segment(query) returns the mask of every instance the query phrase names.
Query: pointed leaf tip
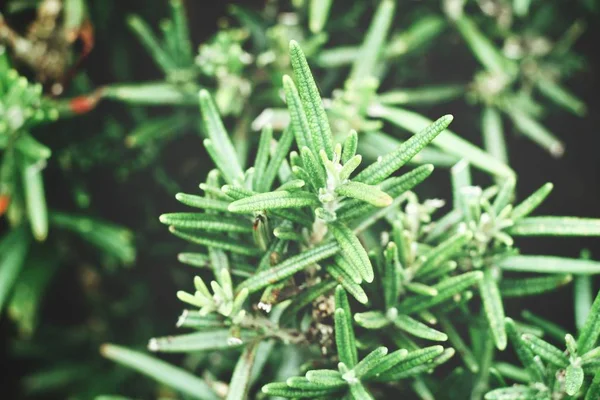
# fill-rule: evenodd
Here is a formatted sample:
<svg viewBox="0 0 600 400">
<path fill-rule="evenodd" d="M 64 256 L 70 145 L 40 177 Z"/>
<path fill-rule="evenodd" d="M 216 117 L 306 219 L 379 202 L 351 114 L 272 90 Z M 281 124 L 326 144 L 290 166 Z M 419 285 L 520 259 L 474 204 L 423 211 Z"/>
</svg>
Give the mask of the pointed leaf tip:
<svg viewBox="0 0 600 400">
<path fill-rule="evenodd" d="M 210 93 L 205 89 L 201 89 L 199 92 L 199 98 L 204 100 L 206 99 L 210 99 L 211 97 Z"/>
</svg>

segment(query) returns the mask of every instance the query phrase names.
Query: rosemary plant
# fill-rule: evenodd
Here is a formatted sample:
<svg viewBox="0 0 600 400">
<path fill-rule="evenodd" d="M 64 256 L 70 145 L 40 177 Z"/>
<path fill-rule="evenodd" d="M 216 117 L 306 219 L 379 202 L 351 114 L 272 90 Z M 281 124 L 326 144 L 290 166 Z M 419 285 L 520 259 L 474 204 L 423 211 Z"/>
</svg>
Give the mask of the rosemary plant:
<svg viewBox="0 0 600 400">
<path fill-rule="evenodd" d="M 584 117 L 587 106 L 568 87 L 568 79 L 586 66 L 573 47 L 585 27 L 583 18 L 565 23 L 560 3 L 536 0 L 411 2 L 392 1 L 268 0 L 259 11 L 234 4 L 212 37 L 197 43 L 190 32 L 193 2 L 171 0 L 164 4 L 169 14 L 154 31 L 151 11 L 121 18 L 144 51 L 155 70 L 154 79 L 140 81 L 128 40 L 112 32 L 127 6 L 83 0 L 12 0 L 0 8 L 0 63 L 0 215 L 8 221 L 0 239 L 0 306 L 17 325 L 22 340 L 13 346 L 16 357 L 34 357 L 40 369 L 23 379 L 28 394 L 52 392 L 65 387 L 74 398 L 89 398 L 121 388 L 130 375 L 90 356 L 102 342 L 138 343 L 159 331 L 152 284 L 144 276 L 111 268 L 135 262 L 132 232 L 98 217 L 101 208 L 88 189 L 105 192 L 111 184 L 96 182 L 94 172 L 104 168 L 130 195 L 135 173 L 148 174 L 159 189 L 193 210 L 162 214 L 159 221 L 190 246 L 177 259 L 199 271 L 192 281 L 185 271 L 166 271 L 184 308 L 176 326 L 188 332 L 149 340 L 149 352 L 182 353 L 183 367 L 123 346 L 103 343 L 100 353 L 159 382 L 158 397 L 212 399 L 279 398 L 385 398 L 396 396 L 424 399 L 599 399 L 599 300 L 594 301 L 592 276 L 600 273 L 600 263 L 587 255 L 577 258 L 530 254 L 522 237 L 600 237 L 599 219 L 533 215 L 554 187 L 548 182 L 524 198 L 516 190 L 518 173 L 510 162 L 508 125 L 558 158 L 566 148 L 542 120 L 556 108 Z M 78 263 L 86 305 L 92 310 L 78 329 L 37 329 L 46 292 L 62 264 Z M 529 312 L 513 316 L 509 305 L 574 284 L 574 334 Z M 158 265 L 172 248 L 154 245 L 159 203 L 152 191 L 136 194 L 144 220 L 136 224 L 137 242 Z M 94 34 L 112 43 L 108 52 L 114 77 L 97 81 L 78 67 L 94 46 Z M 176 174 L 163 160 L 171 145 L 194 143 L 208 153 L 209 162 L 177 156 Z M 425 198 L 420 189 L 431 189 L 433 167 L 450 169 L 450 199 Z M 450 131 L 451 115 L 429 120 L 439 106 L 460 104 L 462 98 L 475 118 L 460 117 L 460 129 Z M 199 194 L 179 193 L 191 171 L 206 175 Z M 12 16 L 26 10 L 34 10 L 35 20 L 27 29 L 12 29 Z M 123 291 L 117 300 L 98 289 L 100 281 L 118 282 Z M 87 255 L 76 235 L 101 251 Z M 61 186 L 43 181 L 48 172 L 60 175 Z M 42 134 L 53 129 L 64 131 L 60 140 Z M 57 203 L 67 190 L 74 207 Z M 580 0 L 576 7 L 597 8 L 593 0 Z M 104 400 L 124 400 L 122 396 L 98 396 Z M 350 28 L 366 22 L 365 33 Z M 464 54 L 472 63 L 455 64 Z"/>
<path fill-rule="evenodd" d="M 292 40 L 289 51 L 295 78 L 283 76 L 283 86 L 291 123 L 275 141 L 271 127 L 263 127 L 253 167 L 243 170 L 209 93 L 200 90 L 199 103 L 208 137 L 203 143 L 216 167 L 200 187 L 206 195 L 178 194 L 176 200 L 204 212 L 163 214 L 160 219 L 176 236 L 207 248 L 207 253 L 181 253 L 179 260 L 197 267 L 210 267 L 215 278 L 209 285 L 197 275 L 192 292 L 180 291 L 176 296 L 190 307 L 179 318 L 178 326 L 195 330 L 191 333 L 152 339 L 147 347 L 152 351 L 182 353 L 242 350 L 227 386 L 192 376 L 145 355 L 111 345 L 103 346 L 102 353 L 195 398 L 247 399 L 256 384 L 281 379 L 262 386 L 262 395 L 296 398 L 375 398 L 395 390 L 413 390 L 422 398 L 435 398 L 435 393 L 444 393 L 444 383 L 427 380 L 426 375 L 458 353 L 476 379 L 470 391 L 475 399 L 488 392 L 493 346 L 505 350 L 508 336 L 516 337 L 514 323 L 506 325 L 502 298 L 532 295 L 552 290 L 571 281 L 572 275 L 600 273 L 600 262 L 516 254 L 512 236 L 543 235 L 600 235 L 600 220 L 529 216 L 551 191 L 549 183 L 513 207 L 515 179 L 508 175 L 501 184 L 484 190 L 472 184 L 468 164 L 464 159 L 452 168 L 455 208 L 436 221 L 432 217 L 443 201 L 420 201 L 410 189 L 430 175 L 434 167 L 426 164 L 400 176 L 391 176 L 447 128 L 453 117 L 445 116 L 355 174 L 361 163 L 356 132 L 351 131 L 341 143 L 335 143 L 318 90 L 300 46 Z M 537 355 L 567 370 L 566 394 L 578 394 L 586 378 L 579 355 L 596 362 L 594 347 L 600 332 L 593 307 L 577 352 L 569 335 L 570 359 L 531 333 L 522 338 Z M 468 316 L 474 294 L 481 302 L 483 324 L 473 336 L 485 348 L 474 354 L 453 324 L 454 314 Z M 553 377 L 527 387 L 494 389 L 485 398 L 518 398 L 522 393 L 546 393 Z M 503 277 L 503 272 L 547 272 L 548 276 L 520 278 Z M 277 364 L 273 378 L 260 372 L 273 363 Z M 296 356 L 276 357 L 278 347 Z M 353 313 L 347 294 L 357 302 Z M 448 342 L 448 348 L 430 342 Z"/>
</svg>

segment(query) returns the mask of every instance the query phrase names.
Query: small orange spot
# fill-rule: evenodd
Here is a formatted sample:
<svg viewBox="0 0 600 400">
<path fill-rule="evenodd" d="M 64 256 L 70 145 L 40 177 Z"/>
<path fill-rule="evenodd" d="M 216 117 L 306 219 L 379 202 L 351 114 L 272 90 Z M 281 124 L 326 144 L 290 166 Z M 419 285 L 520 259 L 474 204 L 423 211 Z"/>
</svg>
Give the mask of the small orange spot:
<svg viewBox="0 0 600 400">
<path fill-rule="evenodd" d="M 72 99 L 69 104 L 71 110 L 76 114 L 83 114 L 88 112 L 94 108 L 98 102 L 98 98 L 94 96 L 79 96 Z"/>
<path fill-rule="evenodd" d="M 7 195 L 0 195 L 0 216 L 2 216 L 6 211 L 10 203 L 10 197 Z"/>
</svg>

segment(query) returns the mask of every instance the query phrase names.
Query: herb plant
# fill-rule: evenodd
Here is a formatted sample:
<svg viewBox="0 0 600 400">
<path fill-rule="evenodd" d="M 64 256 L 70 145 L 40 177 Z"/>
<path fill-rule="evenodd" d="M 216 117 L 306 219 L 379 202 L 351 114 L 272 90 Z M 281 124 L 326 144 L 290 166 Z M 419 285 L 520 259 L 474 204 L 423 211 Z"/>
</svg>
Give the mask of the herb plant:
<svg viewBox="0 0 600 400">
<path fill-rule="evenodd" d="M 196 45 L 191 32 L 196 28 L 191 2 L 172 0 L 163 4 L 168 15 L 154 30 L 152 13 L 121 15 L 117 3 L 80 0 L 9 1 L 0 17 L 0 66 L 0 216 L 7 220 L 0 239 L 0 307 L 16 324 L 20 340 L 13 342 L 12 356 L 33 359 L 40 368 L 23 379 L 27 394 L 66 392 L 74 398 L 126 399 L 111 392 L 151 393 L 160 398 L 236 399 L 255 398 L 330 398 L 363 399 L 397 397 L 428 399 L 597 399 L 600 394 L 598 296 L 594 296 L 593 275 L 600 273 L 600 263 L 584 250 L 580 258 L 530 253 L 528 237 L 600 237 L 599 219 L 536 214 L 554 186 L 543 182 L 524 196 L 516 190 L 520 174 L 511 163 L 509 130 L 514 130 L 558 158 L 566 147 L 543 120 L 557 108 L 580 117 L 586 114 L 587 105 L 568 89 L 568 79 L 586 66 L 572 47 L 584 30 L 584 22 L 559 15 L 561 6 L 535 0 L 418 2 L 413 4 L 391 0 L 344 2 L 317 0 L 267 1 L 260 10 L 233 4 L 214 35 Z M 90 316 L 74 330 L 43 325 L 44 295 L 62 277 L 77 274 L 58 270 L 62 264 L 76 264 Z M 514 314 L 515 304 L 571 285 L 575 288 L 573 334 L 529 311 Z M 150 339 L 146 348 L 153 353 L 179 353 L 168 361 L 131 348 L 166 329 L 155 308 L 163 299 L 154 288 L 176 293 L 182 312 L 176 325 L 187 332 Z M 133 233 L 102 218 L 103 201 L 118 197 L 117 184 L 135 205 L 138 266 L 132 271 L 113 267 L 136 262 Z M 94 36 L 108 38 L 115 80 L 95 82 L 81 66 L 94 47 Z M 188 245 L 177 260 L 197 270 L 193 280 L 188 270 L 162 268 L 182 244 L 160 237 L 161 224 Z M 139 45 L 156 73 L 152 79 L 139 78 L 129 48 Z M 468 109 L 449 130 L 453 117 L 427 118 L 464 101 Z M 36 12 L 27 32 L 11 27 L 11 18 L 28 10 Z M 188 208 L 165 214 L 156 193 L 169 195 Z M 159 287 L 140 269 L 151 259 L 161 265 Z M 155 380 L 155 385 L 96 357 L 98 345 L 103 356 Z M 113 13 L 129 29 L 130 43 L 113 32 Z M 202 152 L 180 156 L 173 162 L 164 157 L 177 146 Z M 202 176 L 201 194 L 183 193 L 186 179 L 195 181 Z M 147 175 L 154 190 L 137 191 L 136 178 Z M 99 171 L 112 178 L 100 184 L 92 177 Z M 120 293 L 116 300 L 105 288 L 113 283 Z M 583 1 L 576 6 L 595 10 L 594 1 Z M 58 141 L 45 131 L 64 130 Z M 473 61 L 458 68 L 454 62 L 460 58 Z M 96 248 L 88 254 L 80 239 Z M 366 23 L 366 30 L 347 28 Z M 58 202 L 67 191 L 69 202 Z"/>
<path fill-rule="evenodd" d="M 290 56 L 296 80 L 284 75 L 283 84 L 291 122 L 276 142 L 269 127 L 263 127 L 254 165 L 243 171 L 209 93 L 201 90 L 199 100 L 208 138 L 203 142 L 218 169 L 211 171 L 202 187 L 206 196 L 177 194 L 178 201 L 205 212 L 163 214 L 160 219 L 174 235 L 207 248 L 207 253 L 181 253 L 181 262 L 210 267 L 215 278 L 208 286 L 200 276 L 194 279 L 195 292 L 179 291 L 177 297 L 189 306 L 177 324 L 197 332 L 152 339 L 147 347 L 152 351 L 165 352 L 229 351 L 233 348 L 244 348 L 222 395 L 230 399 L 247 397 L 255 381 L 264 382 L 261 370 L 274 361 L 276 370 L 301 370 L 303 377 L 283 376 L 285 382 L 270 382 L 260 389 L 266 395 L 293 398 L 374 398 L 407 380 L 418 395 L 427 399 L 445 391 L 443 382 L 432 382 L 422 376 L 459 353 L 467 367 L 478 376 L 471 393 L 482 395 L 493 385 L 490 375 L 494 346 L 501 351 L 508 345 L 503 298 L 543 293 L 570 282 L 572 275 L 600 273 L 600 262 L 517 255 L 512 236 L 543 235 L 600 235 L 600 221 L 563 217 L 528 217 L 552 190 L 549 183 L 513 207 L 515 179 L 509 175 L 500 185 L 484 190 L 472 185 L 468 163 L 463 160 L 452 168 L 455 208 L 437 220 L 431 219 L 440 202 L 420 202 L 411 189 L 434 170 L 429 164 L 399 176 L 390 176 L 445 130 L 453 118 L 445 116 L 354 175 L 362 158 L 356 154 L 358 135 L 350 131 L 343 143 L 334 143 L 318 90 L 299 44 L 290 42 Z M 565 390 L 570 396 L 580 392 L 585 377 L 570 338 L 571 360 L 532 333 L 523 338 L 537 354 L 568 370 Z M 203 389 L 189 393 L 198 398 L 217 398 L 219 389 L 194 377 L 182 387 L 167 374 L 156 375 L 139 357 L 146 357 L 111 345 L 102 349 L 107 357 L 140 370 L 181 391 L 191 384 Z M 475 296 L 480 299 L 483 324 L 473 336 L 483 347 L 476 356 L 453 325 L 455 313 L 467 318 Z M 582 333 L 584 355 L 596 344 L 599 332 L 593 311 Z M 293 347 L 306 363 L 292 366 L 272 355 L 274 348 Z M 485 398 L 534 392 L 535 387 L 491 390 Z M 512 278 L 502 276 L 514 272 L 546 272 L 540 277 Z M 359 238 L 365 236 L 374 244 L 367 251 Z M 514 323 L 508 322 L 508 332 L 515 337 Z M 353 314 L 347 294 L 357 302 Z M 448 341 L 449 347 L 430 344 Z M 290 149 L 294 140 L 299 152 Z M 499 382 L 506 381 L 499 370 Z M 593 351 L 586 359 L 595 360 Z"/>
</svg>

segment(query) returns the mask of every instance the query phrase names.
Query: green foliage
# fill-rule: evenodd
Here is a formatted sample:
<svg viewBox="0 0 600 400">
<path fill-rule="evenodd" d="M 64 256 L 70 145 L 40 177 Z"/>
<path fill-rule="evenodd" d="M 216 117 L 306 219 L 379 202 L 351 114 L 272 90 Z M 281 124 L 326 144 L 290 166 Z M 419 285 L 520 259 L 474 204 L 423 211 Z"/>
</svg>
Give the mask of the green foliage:
<svg viewBox="0 0 600 400">
<path fill-rule="evenodd" d="M 519 337 L 514 326 L 505 327 L 504 298 L 540 294 L 566 284 L 578 270 L 568 267 L 569 263 L 596 265 L 590 260 L 570 260 L 555 269 L 542 261 L 536 271 L 558 275 L 523 279 L 503 279 L 502 270 L 519 271 L 517 260 L 536 257 L 515 255 L 513 236 L 560 235 L 596 235 L 595 220 L 554 217 L 527 217 L 543 200 L 551 186 L 546 185 L 523 202 L 515 205 L 515 177 L 487 163 L 489 155 L 466 157 L 488 171 L 499 175 L 499 184 L 485 190 L 473 185 L 468 162 L 463 160 L 452 169 L 455 209 L 437 220 L 431 216 L 442 204 L 430 201 L 421 204 L 413 192 L 393 189 L 392 183 L 408 177 L 389 177 L 448 127 L 452 117 L 444 117 L 352 177 L 362 158 L 356 153 L 356 134 L 352 132 L 344 143 L 333 144 L 330 126 L 308 65 L 297 43 L 291 42 L 290 51 L 296 82 L 285 75 L 283 81 L 291 117 L 291 127 L 283 132 L 270 157 L 264 149 L 267 141 L 273 140 L 270 127 L 263 130 L 254 167 L 238 172 L 233 147 L 206 92 L 200 92 L 205 124 L 215 146 L 209 153 L 219 170 L 210 174 L 204 186 L 205 196 L 186 203 L 205 209 L 204 213 L 164 214 L 160 220 L 179 236 L 209 248 L 224 250 L 243 264 L 259 263 L 255 274 L 243 280 L 232 280 L 227 261 L 211 284 L 213 295 L 200 277 L 195 279 L 196 293 L 178 292 L 179 299 L 200 309 L 192 324 L 186 312 L 180 325 L 193 327 L 199 332 L 150 340 L 150 351 L 182 352 L 220 350 L 243 345 L 245 349 L 236 366 L 227 396 L 237 398 L 248 390 L 248 376 L 258 343 L 273 339 L 298 346 L 309 345 L 315 322 L 298 325 L 298 316 L 312 303 L 313 307 L 327 307 L 328 298 L 335 297 L 335 307 L 325 315 L 333 321 L 332 337 L 337 355 L 323 366 L 337 362 L 337 369 L 308 369 L 304 375 L 263 386 L 264 394 L 282 397 L 337 397 L 372 398 L 371 386 L 401 379 L 417 379 L 416 390 L 422 390 L 419 376 L 452 358 L 456 350 L 439 346 L 421 347 L 420 341 L 450 341 L 473 372 L 489 374 L 493 347 L 476 357 L 448 319 L 452 312 L 468 313 L 472 290 L 476 288 L 482 303 L 482 335 L 490 337 L 499 351 L 507 347 L 507 337 Z M 384 221 L 390 228 L 381 244 L 384 248 L 367 253 L 357 234 L 368 228 L 352 229 L 365 219 L 363 213 L 347 213 L 355 207 L 367 210 L 385 206 L 386 212 L 372 214 L 368 226 Z M 562 352 L 531 333 L 522 337 L 521 353 L 533 352 L 555 367 L 566 368 L 569 360 Z M 566 392 L 572 394 L 580 389 L 584 376 L 579 361 L 567 369 Z M 262 289 L 258 310 L 275 310 L 270 318 L 243 305 Z M 279 154 L 290 151 L 287 137 L 294 137 L 301 154 L 292 151 L 288 161 Z M 367 309 L 353 314 L 346 293 Z M 493 398 L 499 393 L 526 390 L 518 387 L 491 391 L 486 397 Z M 402 346 L 388 355 L 388 348 L 375 346 L 385 341 Z M 367 337 L 357 336 L 353 324 L 363 328 Z M 279 179 L 263 182 L 256 172 Z M 284 300 L 273 293 L 295 293 Z M 431 326 L 440 319 L 445 332 Z M 226 223 L 236 215 L 237 224 Z M 224 204 L 218 208 L 211 205 L 216 201 Z M 218 190 L 222 176 L 226 184 Z M 337 283 L 334 297 L 329 291 Z M 579 273 L 596 273 L 592 268 Z M 378 332 L 368 340 L 370 331 Z M 484 390 L 475 385 L 473 392 Z M 179 199 L 196 197 L 180 195 Z"/>
<path fill-rule="evenodd" d="M 192 285 L 185 271 L 169 271 L 184 309 L 176 325 L 186 332 L 149 339 L 148 351 L 181 354 L 181 367 L 121 346 L 102 344 L 101 355 L 158 382 L 154 397 L 213 399 L 278 398 L 330 398 L 363 399 L 392 397 L 498 399 L 596 399 L 600 394 L 600 296 L 593 301 L 593 275 L 600 273 L 600 264 L 588 255 L 573 259 L 560 254 L 528 254 L 525 237 L 600 237 L 600 221 L 593 218 L 533 214 L 554 188 L 549 182 L 524 199 L 516 190 L 519 173 L 511 165 L 506 132 L 512 128 L 558 158 L 566 148 L 542 120 L 554 107 L 582 117 L 587 107 L 563 82 L 582 66 L 572 47 L 583 27 L 577 20 L 560 39 L 553 40 L 556 8 L 538 1 L 472 2 L 448 0 L 438 4 L 405 5 L 393 0 L 347 4 L 330 0 L 270 1 L 260 12 L 233 5 L 214 36 L 196 46 L 189 30 L 197 22 L 181 0 L 170 0 L 158 35 L 140 14 L 122 17 L 160 75 L 141 82 L 124 63 L 114 62 L 118 81 L 95 89 L 85 71 L 77 74 L 67 100 L 44 94 L 41 83 L 31 83 L 12 67 L 4 47 L 0 51 L 0 216 L 6 214 L 9 228 L 0 241 L 0 311 L 6 309 L 22 336 L 36 338 L 20 351 L 38 356 L 51 366 L 24 380 L 31 392 L 49 392 L 79 381 L 85 390 L 73 389 L 77 399 L 118 390 L 130 376 L 84 359 L 55 363 L 65 341 L 69 350 L 95 348 L 106 340 L 131 344 L 165 329 L 153 327 L 155 293 L 137 276 L 110 267 L 135 263 L 134 235 L 126 229 L 97 217 L 100 208 L 81 185 L 113 191 L 87 175 L 79 182 L 75 175 L 106 166 L 139 202 L 139 214 L 153 219 L 138 226 L 136 242 L 151 259 L 173 252 L 168 243 L 154 247 L 158 199 L 131 190 L 133 172 L 151 173 L 155 186 L 192 210 L 161 214 L 159 220 L 173 235 L 189 243 L 178 260 L 196 269 Z M 78 37 L 88 47 L 86 24 L 103 14 L 113 16 L 111 7 L 81 0 L 66 0 L 54 12 L 49 3 L 12 0 L 11 13 L 33 7 L 56 28 L 51 37 L 60 44 L 61 69 L 50 83 L 36 52 L 23 52 L 26 44 L 48 44 L 34 25 L 23 38 L 0 19 L 0 43 L 7 46 L 16 66 L 27 65 L 55 96 L 62 93 L 67 64 L 77 65 L 70 48 Z M 84 295 L 95 314 L 80 333 L 36 336 L 44 295 L 61 263 L 100 263 L 89 275 Z M 526 311 L 518 322 L 507 302 L 556 291 L 574 281 L 576 290 L 574 311 L 577 335 Z M 40 135 L 48 124 L 91 111 L 102 100 L 119 112 L 93 126 L 90 140 L 70 136 L 68 147 Z M 198 155 L 163 169 L 163 155 L 181 136 L 206 152 L 206 169 L 198 168 Z M 474 117 L 457 115 L 463 125 L 451 131 L 452 115 L 429 119 L 433 105 L 464 100 Z M 44 182 L 46 165 L 61 173 L 77 207 L 52 203 L 65 189 Z M 100 281 L 123 280 L 127 299 L 115 303 L 94 292 Z M 464 52 L 474 64 L 449 80 L 429 63 L 455 68 L 449 61 Z M 416 195 L 438 193 L 443 169 L 449 168 L 451 202 Z M 192 170 L 207 175 L 198 194 L 182 193 Z M 79 256 L 79 239 L 91 244 L 101 257 Z M 128 48 L 115 41 L 111 54 L 115 59 L 129 59 Z M 483 141 L 464 136 L 472 120 Z M 368 17 L 372 17 L 367 29 L 348 28 Z M 506 361 L 513 349 L 522 367 Z"/>
<path fill-rule="evenodd" d="M 591 306 L 590 313 L 576 339 L 570 334 L 565 335 L 566 350 L 562 350 L 550 342 L 534 334 L 524 333 L 518 328 L 512 319 L 507 318 L 505 323 L 512 345 L 515 349 L 519 359 L 527 371 L 523 384 L 518 384 L 511 387 L 495 389 L 486 394 L 485 399 L 510 398 L 516 398 L 520 395 L 526 394 L 532 398 L 561 398 L 570 397 L 590 399 L 598 393 L 597 382 L 597 366 L 600 361 L 600 347 L 596 347 L 600 333 L 600 328 L 597 311 L 600 306 L 600 294 Z M 545 329 L 541 325 L 543 335 Z"/>
<path fill-rule="evenodd" d="M 39 242 L 47 241 L 50 229 L 74 232 L 98 248 L 104 254 L 120 263 L 131 264 L 135 259 L 131 233 L 125 229 L 109 223 L 80 215 L 48 210 L 43 174 L 52 154 L 51 150 L 36 139 L 32 133 L 39 126 L 70 115 L 62 107 L 62 103 L 42 96 L 42 87 L 40 83 L 33 84 L 10 67 L 5 48 L 0 46 L 0 148 L 2 155 L 0 165 L 0 216 L 6 215 L 11 230 L 2 236 L 3 249 L 0 256 L 0 273 L 2 282 L 0 292 L 0 312 L 12 299 L 12 309 L 8 313 L 30 336 L 33 332 L 33 324 L 42 298 L 42 294 L 56 272 L 56 261 L 50 258 L 46 270 L 37 266 L 42 251 L 40 246 L 31 246 L 31 237 Z M 30 267 L 38 272 L 30 272 L 25 267 L 28 262 L 35 264 Z M 30 289 L 36 293 L 27 294 Z M 26 299 L 32 297 L 31 303 Z M 26 258 L 37 260 L 32 262 Z"/>
</svg>

